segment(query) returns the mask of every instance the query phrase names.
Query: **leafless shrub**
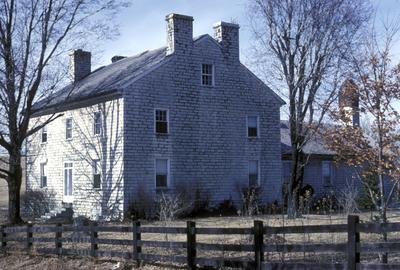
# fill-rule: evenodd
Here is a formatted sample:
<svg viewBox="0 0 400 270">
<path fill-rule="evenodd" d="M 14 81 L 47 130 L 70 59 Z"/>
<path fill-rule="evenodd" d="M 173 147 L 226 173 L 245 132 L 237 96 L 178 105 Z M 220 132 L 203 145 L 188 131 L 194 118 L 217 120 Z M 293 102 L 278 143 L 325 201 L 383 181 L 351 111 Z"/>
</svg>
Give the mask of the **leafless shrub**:
<svg viewBox="0 0 400 270">
<path fill-rule="evenodd" d="M 357 188 L 354 184 L 355 183 L 350 183 L 347 181 L 346 185 L 343 189 L 339 190 L 338 200 L 339 208 L 342 209 L 345 214 L 350 214 L 360 210 L 358 208 L 357 200 L 359 196 L 359 192 Z"/>
<path fill-rule="evenodd" d="M 34 218 L 40 217 L 55 208 L 56 204 L 55 197 L 55 192 L 47 190 L 31 190 L 25 192 L 21 197 L 24 212 L 28 216 Z"/>
<path fill-rule="evenodd" d="M 260 208 L 260 201 L 259 197 L 261 192 L 261 188 L 259 187 L 246 187 L 241 189 L 242 209 L 242 210 L 239 214 L 246 216 L 251 216 L 259 214 L 261 209 Z"/>
</svg>

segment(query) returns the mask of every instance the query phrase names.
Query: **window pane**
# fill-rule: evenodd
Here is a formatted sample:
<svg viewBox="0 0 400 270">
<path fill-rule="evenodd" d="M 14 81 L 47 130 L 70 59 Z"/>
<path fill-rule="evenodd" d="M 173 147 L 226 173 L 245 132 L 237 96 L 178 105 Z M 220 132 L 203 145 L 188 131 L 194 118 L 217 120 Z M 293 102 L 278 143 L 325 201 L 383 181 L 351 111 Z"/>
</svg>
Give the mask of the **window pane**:
<svg viewBox="0 0 400 270">
<path fill-rule="evenodd" d="M 256 160 L 252 160 L 254 161 L 249 161 L 248 167 L 249 171 L 249 185 L 252 186 L 256 186 L 259 184 L 258 181 L 259 178 L 258 173 L 258 161 Z"/>
<path fill-rule="evenodd" d="M 248 119 L 248 127 L 251 128 L 257 128 L 258 124 L 258 117 L 256 116 L 249 116 Z"/>
<path fill-rule="evenodd" d="M 165 175 L 157 175 L 156 178 L 156 187 L 167 187 L 167 176 Z"/>
<path fill-rule="evenodd" d="M 258 174 L 258 161 L 249 161 L 249 173 L 252 174 Z"/>
<path fill-rule="evenodd" d="M 250 174 L 249 177 L 249 186 L 258 186 L 258 175 L 256 174 Z"/>
<path fill-rule="evenodd" d="M 156 171 L 157 175 L 160 174 L 165 174 L 165 176 L 168 172 L 168 160 L 164 159 L 157 159 L 156 162 Z"/>
<path fill-rule="evenodd" d="M 156 133 L 168 133 L 168 112 L 165 110 L 156 110 L 155 115 L 155 117 Z"/>
<path fill-rule="evenodd" d="M 331 174 L 330 165 L 331 165 L 329 161 L 325 162 L 322 162 L 322 169 L 324 178 L 326 176 L 330 176 Z"/>
<path fill-rule="evenodd" d="M 96 188 L 100 188 L 101 186 L 101 178 L 100 174 L 94 174 L 93 177 L 93 187 Z"/>
</svg>

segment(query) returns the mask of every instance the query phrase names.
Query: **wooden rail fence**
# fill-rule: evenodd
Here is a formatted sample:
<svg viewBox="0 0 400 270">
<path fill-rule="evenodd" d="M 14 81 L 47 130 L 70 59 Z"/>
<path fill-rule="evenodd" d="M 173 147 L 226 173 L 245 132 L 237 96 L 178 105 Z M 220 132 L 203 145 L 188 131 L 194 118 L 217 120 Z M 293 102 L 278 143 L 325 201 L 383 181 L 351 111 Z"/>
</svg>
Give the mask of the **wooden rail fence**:
<svg viewBox="0 0 400 270">
<path fill-rule="evenodd" d="M 400 252 L 400 242 L 360 242 L 360 233 L 379 233 L 400 232 L 400 223 L 372 224 L 360 223 L 358 216 L 348 216 L 348 224 L 342 224 L 274 227 L 264 226 L 262 221 L 254 221 L 254 226 L 249 228 L 212 228 L 196 227 L 196 222 L 188 221 L 186 227 L 143 227 L 139 221 L 133 222 L 132 226 L 99 226 L 96 222 L 88 226 L 78 226 L 57 224 L 53 226 L 34 226 L 30 224 L 18 227 L 12 227 L 0 226 L 0 234 L 1 250 L 5 252 L 12 251 L 8 244 L 15 243 L 23 243 L 26 251 L 31 251 L 35 245 L 36 253 L 62 255 L 73 255 L 99 257 L 116 257 L 134 260 L 151 262 L 160 261 L 182 264 L 186 264 L 189 269 L 195 269 L 199 266 L 221 267 L 222 266 L 255 269 L 344 269 L 352 270 L 359 269 L 400 269 L 400 264 L 382 264 L 360 263 L 360 253 L 367 253 Z M 284 252 L 285 254 L 303 252 L 323 252 L 342 253 L 346 255 L 347 263 L 327 264 L 297 263 L 283 262 L 279 263 L 265 261 L 265 252 Z M 272 244 L 265 241 L 266 236 L 277 234 L 312 234 L 315 233 L 347 233 L 347 243 L 317 244 Z M 198 241 L 197 237 L 202 235 L 237 235 L 252 236 L 253 244 L 246 244 L 206 243 Z M 167 234 L 186 235 L 186 241 L 158 241 L 142 240 L 143 234 Z M 198 256 L 200 250 L 211 252 L 216 251 L 223 251 L 247 253 L 247 256 L 238 257 L 228 256 L 223 258 Z M 179 255 L 163 255 L 143 252 L 143 247 L 150 247 L 183 250 Z M 100 232 L 116 233 L 131 233 L 131 239 L 110 239 L 98 237 Z M 129 247 L 129 251 L 119 251 L 108 249 L 101 249 L 102 245 L 108 245 Z M 71 243 L 90 244 L 90 248 L 70 248 L 63 246 Z M 38 237 L 38 234 L 47 234 L 46 237 Z M 42 247 L 46 243 L 54 247 Z M 75 235 L 66 233 L 79 233 Z M 48 233 L 54 235 L 49 237 Z"/>
</svg>

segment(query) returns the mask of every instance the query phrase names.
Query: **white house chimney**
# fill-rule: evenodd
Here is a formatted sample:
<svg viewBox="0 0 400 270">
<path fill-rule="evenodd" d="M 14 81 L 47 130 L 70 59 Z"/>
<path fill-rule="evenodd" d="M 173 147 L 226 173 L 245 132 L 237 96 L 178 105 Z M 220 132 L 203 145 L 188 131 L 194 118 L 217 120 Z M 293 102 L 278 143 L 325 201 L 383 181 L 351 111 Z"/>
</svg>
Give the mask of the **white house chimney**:
<svg viewBox="0 0 400 270">
<path fill-rule="evenodd" d="M 214 31 L 214 37 L 216 40 L 222 47 L 223 52 L 225 57 L 229 59 L 234 61 L 239 60 L 239 25 L 231 23 L 223 22 L 218 22 L 213 25 Z"/>
<path fill-rule="evenodd" d="M 86 51 L 83 51 L 82 49 L 78 49 L 73 51 L 69 54 L 70 58 L 69 68 L 71 80 L 74 82 L 78 82 L 79 81 L 91 73 L 91 53 Z"/>
<path fill-rule="evenodd" d="M 359 101 L 359 97 L 358 88 L 354 81 L 348 78 L 343 84 L 339 92 L 339 108 L 341 116 L 341 120 L 346 124 L 350 124 L 353 126 L 360 126 L 360 116 Z"/>
<path fill-rule="evenodd" d="M 176 14 L 173 13 L 166 16 L 167 26 L 167 55 L 174 54 L 172 53 L 179 54 L 186 54 L 191 52 L 193 45 L 193 17 L 184 15 Z"/>
</svg>

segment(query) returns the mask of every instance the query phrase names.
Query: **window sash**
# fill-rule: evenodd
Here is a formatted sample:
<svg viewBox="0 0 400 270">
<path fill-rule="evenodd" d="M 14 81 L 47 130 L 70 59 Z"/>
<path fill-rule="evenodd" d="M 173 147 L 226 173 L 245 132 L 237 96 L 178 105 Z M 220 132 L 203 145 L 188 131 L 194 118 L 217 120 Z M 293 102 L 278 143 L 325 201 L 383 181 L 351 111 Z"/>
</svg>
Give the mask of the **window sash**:
<svg viewBox="0 0 400 270">
<path fill-rule="evenodd" d="M 73 177 L 72 170 L 73 164 L 71 163 L 65 163 L 64 166 L 64 195 L 67 196 L 72 196 L 72 192 L 73 188 L 72 189 Z"/>
<path fill-rule="evenodd" d="M 248 163 L 249 181 L 249 186 L 258 186 L 259 184 L 259 164 L 258 160 L 252 160 Z"/>
<path fill-rule="evenodd" d="M 156 110 L 155 113 L 155 132 L 164 134 L 168 133 L 168 111 L 166 110 Z"/>
<path fill-rule="evenodd" d="M 71 139 L 72 137 L 72 118 L 68 118 L 67 120 L 66 118 L 66 139 Z"/>
<path fill-rule="evenodd" d="M 47 136 L 48 138 L 47 133 L 47 126 L 45 126 L 42 128 L 41 139 L 42 143 L 46 143 L 47 141 Z"/>
<path fill-rule="evenodd" d="M 169 168 L 168 159 L 156 159 L 156 164 L 155 168 L 156 172 L 156 188 L 163 188 L 168 187 L 168 174 Z"/>
<path fill-rule="evenodd" d="M 326 186 L 328 186 L 332 184 L 332 165 L 331 161 L 322 161 L 322 174 L 323 184 Z"/>
<path fill-rule="evenodd" d="M 202 85 L 213 85 L 213 65 L 209 64 L 202 64 Z"/>
<path fill-rule="evenodd" d="M 100 112 L 95 112 L 94 115 L 94 123 L 93 127 L 94 131 L 94 134 L 97 135 L 101 134 L 101 129 L 102 125 L 101 120 L 101 116 Z"/>
<path fill-rule="evenodd" d="M 258 137 L 258 117 L 256 116 L 248 116 L 247 120 L 248 136 L 249 137 Z"/>
<path fill-rule="evenodd" d="M 45 164 L 40 164 L 40 185 L 43 189 L 43 187 L 47 187 L 47 177 L 46 175 Z"/>
</svg>

